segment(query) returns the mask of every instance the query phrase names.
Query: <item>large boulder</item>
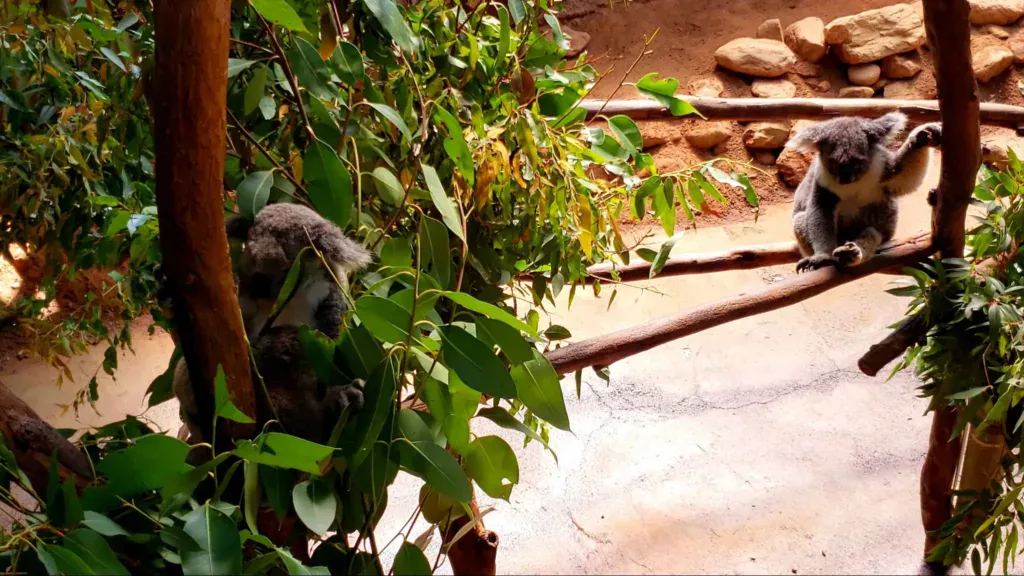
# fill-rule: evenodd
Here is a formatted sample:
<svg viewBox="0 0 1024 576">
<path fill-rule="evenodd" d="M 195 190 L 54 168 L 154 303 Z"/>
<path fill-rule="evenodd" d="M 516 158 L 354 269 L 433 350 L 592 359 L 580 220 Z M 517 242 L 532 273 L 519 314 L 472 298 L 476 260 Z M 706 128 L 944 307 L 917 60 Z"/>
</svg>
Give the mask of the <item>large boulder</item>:
<svg viewBox="0 0 1024 576">
<path fill-rule="evenodd" d="M 788 140 L 790 135 L 790 125 L 787 123 L 773 122 L 757 122 L 749 124 L 743 134 L 744 143 L 748 148 L 760 150 L 772 150 L 782 148 Z"/>
<path fill-rule="evenodd" d="M 729 139 L 732 135 L 732 124 L 729 122 L 699 122 L 685 134 L 685 138 L 692 146 L 702 149 L 709 149 Z"/>
<path fill-rule="evenodd" d="M 1014 63 L 1019 65 L 1024 63 L 1024 38 L 1018 37 L 1010 40 L 1008 45 L 1014 56 Z"/>
<path fill-rule="evenodd" d="M 758 27 L 756 33 L 756 38 L 766 39 L 770 39 L 779 41 L 783 41 L 783 32 L 780 20 L 778 19 L 770 19 L 763 22 Z"/>
<path fill-rule="evenodd" d="M 786 44 L 801 58 L 810 62 L 817 62 L 825 55 L 827 47 L 825 41 L 825 32 L 823 20 L 816 17 L 809 17 L 796 22 L 787 27 L 785 34 Z"/>
<path fill-rule="evenodd" d="M 763 98 L 790 98 L 796 95 L 796 87 L 792 82 L 782 79 L 757 79 L 752 82 L 751 89 L 753 95 Z"/>
<path fill-rule="evenodd" d="M 848 86 L 840 89 L 839 94 L 840 98 L 872 98 L 875 93 L 875 89 L 870 86 Z"/>
<path fill-rule="evenodd" d="M 858 64 L 877 61 L 891 55 L 911 51 L 925 44 L 926 37 L 922 19 L 917 11 L 908 4 L 897 4 L 892 6 L 885 7 L 835 19 L 825 28 L 825 39 L 827 43 L 834 46 L 840 59 L 849 64 Z"/>
<path fill-rule="evenodd" d="M 786 147 L 777 158 L 775 164 L 778 174 L 781 180 L 790 187 L 796 188 L 804 178 L 810 167 L 813 156 Z"/>
<path fill-rule="evenodd" d="M 716 98 L 722 95 L 724 91 L 724 85 L 718 78 L 711 76 L 706 77 L 697 77 L 690 80 L 687 84 L 686 93 L 695 96 Z"/>
<path fill-rule="evenodd" d="M 794 54 L 783 42 L 767 39 L 739 38 L 729 42 L 718 49 L 714 55 L 717 64 L 731 71 L 758 77 L 776 77 L 784 75 L 792 69 L 796 61 Z"/>
<path fill-rule="evenodd" d="M 995 24 L 1002 25 L 1011 24 L 1024 16 L 1024 0 L 969 0 L 970 8 L 970 22 L 976 25 Z"/>
<path fill-rule="evenodd" d="M 986 82 L 1001 74 L 1013 65 L 1014 59 L 1014 53 L 1005 43 L 991 36 L 979 36 L 972 39 L 971 44 L 973 67 L 976 78 L 980 82 Z"/>
</svg>

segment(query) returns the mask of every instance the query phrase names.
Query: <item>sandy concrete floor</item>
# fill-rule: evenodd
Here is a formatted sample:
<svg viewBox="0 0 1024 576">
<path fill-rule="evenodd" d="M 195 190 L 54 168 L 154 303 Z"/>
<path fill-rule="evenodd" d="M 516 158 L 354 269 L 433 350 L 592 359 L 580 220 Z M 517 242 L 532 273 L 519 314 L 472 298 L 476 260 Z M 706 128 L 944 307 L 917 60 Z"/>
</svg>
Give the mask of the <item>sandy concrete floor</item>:
<svg viewBox="0 0 1024 576">
<path fill-rule="evenodd" d="M 894 277 L 879 276 L 852 283 L 795 306 L 705 331 L 612 365 L 610 385 L 587 370 L 580 400 L 569 377 L 563 387 L 574 433 L 552 431 L 551 442 L 559 462 L 535 443 L 519 451 L 522 480 L 509 501 L 492 502 L 481 494 L 481 506 L 495 506 L 485 522 L 500 535 L 500 573 L 915 573 L 924 536 L 918 510 L 918 475 L 926 447 L 929 422 L 911 376 L 903 374 L 890 381 L 862 376 L 855 360 L 903 314 L 907 300 L 884 294 Z M 792 276 L 792 264 L 768 269 L 660 279 L 638 288 L 623 287 L 608 312 L 608 286 L 599 300 L 582 291 L 569 311 L 562 297 L 555 321 L 568 327 L 576 339 L 597 335 Z M 55 372 L 30 360 L 16 363 L 2 379 L 44 416 L 58 426 L 93 425 L 144 410 L 143 393 L 153 378 L 164 370 L 172 348 L 168 338 L 138 332 L 135 356 L 123 355 L 116 383 L 101 378 L 100 417 L 86 407 L 79 419 L 56 406 L 73 398 L 75 385 L 54 390 Z M 690 233 L 676 246 L 675 254 L 789 239 L 789 206 L 777 206 L 753 222 Z M 396 484 L 378 534 L 383 546 L 406 520 L 415 503 L 418 482 L 405 476 Z M 905 199 L 900 234 L 927 229 L 929 212 L 923 190 Z M 71 362 L 79 385 L 84 385 L 100 363 L 102 350 Z M 145 414 L 165 430 L 177 431 L 176 407 L 172 401 Z M 477 435 L 498 434 L 520 448 L 522 438 L 484 423 L 473 425 Z"/>
</svg>

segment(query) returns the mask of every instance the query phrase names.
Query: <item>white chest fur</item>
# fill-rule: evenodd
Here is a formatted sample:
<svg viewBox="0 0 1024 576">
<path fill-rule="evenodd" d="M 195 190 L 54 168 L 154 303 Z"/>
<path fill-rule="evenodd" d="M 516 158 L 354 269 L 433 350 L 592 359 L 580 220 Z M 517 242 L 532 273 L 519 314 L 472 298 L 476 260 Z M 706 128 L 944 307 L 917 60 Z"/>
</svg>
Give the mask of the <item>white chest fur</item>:
<svg viewBox="0 0 1024 576">
<path fill-rule="evenodd" d="M 885 195 L 882 179 L 885 166 L 884 159 L 876 156 L 869 169 L 861 178 L 854 182 L 847 184 L 841 184 L 821 165 L 819 159 L 815 159 L 818 177 L 817 181 L 820 186 L 830 191 L 840 199 L 837 208 L 838 215 L 853 215 L 859 212 L 861 208 L 869 204 L 883 200 Z"/>
</svg>

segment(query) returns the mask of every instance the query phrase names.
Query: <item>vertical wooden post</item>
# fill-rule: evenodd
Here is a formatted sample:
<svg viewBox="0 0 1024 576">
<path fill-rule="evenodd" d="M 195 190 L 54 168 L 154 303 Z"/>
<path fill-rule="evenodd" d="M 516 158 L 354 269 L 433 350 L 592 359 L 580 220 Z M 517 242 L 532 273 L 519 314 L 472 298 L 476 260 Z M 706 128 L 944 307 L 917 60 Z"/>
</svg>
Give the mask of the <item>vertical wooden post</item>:
<svg viewBox="0 0 1024 576">
<path fill-rule="evenodd" d="M 229 250 L 225 232 L 223 202 L 223 181 L 226 134 L 227 61 L 229 50 L 230 0 L 155 0 L 156 45 L 155 50 L 154 131 L 156 154 L 156 189 L 163 267 L 174 296 L 174 316 L 182 349 L 201 416 L 203 441 L 212 441 L 213 385 L 218 365 L 223 366 L 231 399 L 239 409 L 255 419 L 255 399 L 244 332 L 231 272 Z M 231 428 L 231 436 L 250 434 L 253 427 Z"/>
<path fill-rule="evenodd" d="M 934 59 L 943 127 L 941 175 L 932 220 L 932 232 L 934 243 L 942 258 L 963 257 L 966 213 L 980 163 L 980 136 L 978 91 L 972 65 L 969 18 L 970 6 L 967 0 L 923 0 L 927 37 Z M 927 455 L 922 470 L 920 493 L 923 525 L 926 531 L 936 530 L 951 517 L 949 494 L 959 455 L 959 445 L 949 441 L 957 419 L 956 410 L 942 406 L 934 411 Z M 937 541 L 926 535 L 925 548 L 926 556 Z"/>
</svg>

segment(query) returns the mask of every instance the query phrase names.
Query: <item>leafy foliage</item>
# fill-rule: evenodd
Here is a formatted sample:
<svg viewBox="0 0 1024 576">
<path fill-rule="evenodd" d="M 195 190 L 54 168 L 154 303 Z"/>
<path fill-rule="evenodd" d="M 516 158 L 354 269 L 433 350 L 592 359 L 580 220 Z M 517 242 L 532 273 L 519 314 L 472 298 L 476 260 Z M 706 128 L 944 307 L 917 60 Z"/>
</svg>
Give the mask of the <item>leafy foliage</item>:
<svg viewBox="0 0 1024 576">
<path fill-rule="evenodd" d="M 929 398 L 929 410 L 956 407 L 959 415 L 952 440 L 965 434 L 989 444 L 1005 445 L 990 486 L 964 486 L 955 493 L 957 505 L 952 517 L 936 534 L 942 540 L 933 550 L 931 559 L 948 565 L 961 564 L 970 556 L 974 573 L 1001 567 L 1005 573 L 1018 554 L 1024 507 L 1021 497 L 1021 425 L 1024 420 L 1024 298 L 1024 255 L 1020 250 L 1024 235 L 1024 167 L 1011 150 L 1009 166 L 999 173 L 983 168 L 973 204 L 982 211 L 979 223 L 968 234 L 965 259 L 935 259 L 907 272 L 912 278 L 889 292 L 912 298 L 908 315 L 922 317 L 930 327 L 926 341 L 911 348 L 892 373 L 911 367 L 924 382 L 920 389 L 923 397 Z M 978 471 L 965 471 L 965 478 Z"/>
<path fill-rule="evenodd" d="M 470 434 L 470 421 L 481 417 L 547 447 L 548 425 L 570 430 L 558 376 L 543 352 L 571 335 L 560 325 L 541 326 L 539 312 L 566 288 L 582 286 L 589 264 L 630 255 L 618 227 L 625 206 L 636 219 L 652 211 L 671 238 L 652 259 L 660 269 L 675 242 L 676 206 L 690 219 L 709 202 L 726 202 L 712 181 L 741 188 L 756 208 L 756 195 L 737 165 L 721 159 L 660 175 L 633 121 L 623 116 L 588 121 L 578 104 L 598 78 L 584 58 L 565 62 L 566 39 L 554 6 L 543 0 L 468 5 L 452 0 L 427 0 L 406 6 L 389 0 L 252 0 L 232 3 L 224 211 L 251 217 L 270 202 L 306 203 L 376 252 L 376 265 L 343 290 L 352 303 L 337 341 L 305 329 L 300 338 L 321 380 L 331 385 L 366 380 L 364 407 L 343 416 L 324 445 L 292 436 L 271 421 L 261 435 L 201 462 L 186 463 L 189 446 L 139 425 L 112 425 L 84 438 L 101 479 L 78 494 L 58 483 L 8 538 L 5 559 L 21 567 L 40 562 L 50 573 L 83 571 L 83 565 L 108 571 L 208 573 L 320 572 L 383 572 L 373 530 L 387 504 L 387 491 L 400 471 L 423 480 L 422 515 L 439 528 L 468 513 L 474 483 L 490 496 L 507 499 L 520 478 L 516 454 L 502 438 Z M 81 270 L 106 267 L 126 321 L 152 305 L 159 252 L 153 174 L 155 162 L 146 94 L 152 66 L 152 15 L 147 7 L 83 1 L 54 18 L 32 2 L 19 2 L 4 13 L 0 103 L 6 119 L 0 175 L 2 241 L 20 241 L 51 258 L 49 288 Z M 59 342 L 84 335 L 107 339 L 112 351 L 128 339 L 101 321 L 98 305 L 56 320 L 38 315 L 53 297 L 26 303 L 44 348 L 69 353 Z M 260 511 L 269 508 L 278 519 L 294 514 L 302 532 L 324 539 L 311 561 L 301 560 L 259 531 Z M 681 115 L 693 112 L 675 94 L 676 80 L 647 77 L 637 87 Z M 417 543 L 404 533 L 394 570 L 415 573 L 433 570 Z M 216 420 L 248 421 L 232 403 L 222 374 L 216 380 Z M 150 405 L 169 399 L 173 363 L 151 386 Z M 307 263 L 296 261 L 274 308 L 283 309 Z M 7 451 L 2 455 L 8 484 L 19 476 Z M 531 287 L 516 281 L 532 275 Z"/>
</svg>

